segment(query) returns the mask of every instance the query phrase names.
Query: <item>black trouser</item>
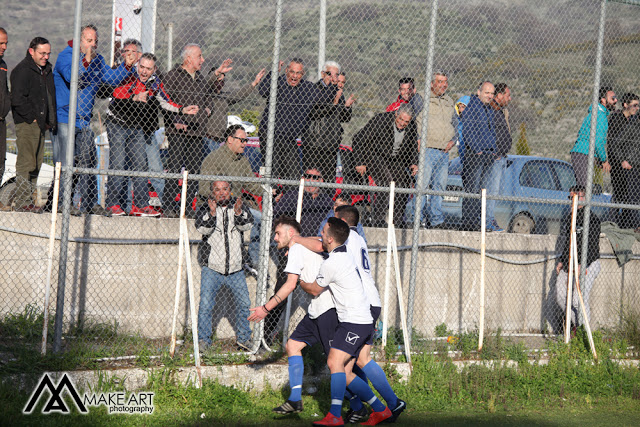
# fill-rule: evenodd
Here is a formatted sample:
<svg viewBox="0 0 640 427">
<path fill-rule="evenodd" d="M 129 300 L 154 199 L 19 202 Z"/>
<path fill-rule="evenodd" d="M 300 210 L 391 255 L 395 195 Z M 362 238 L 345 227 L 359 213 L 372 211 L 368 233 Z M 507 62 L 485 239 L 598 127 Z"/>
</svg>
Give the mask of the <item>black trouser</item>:
<svg viewBox="0 0 640 427">
<path fill-rule="evenodd" d="M 183 134 L 169 134 L 168 137 L 169 142 L 168 157 L 166 164 L 167 171 L 171 173 L 180 173 L 183 167 L 191 174 L 198 174 L 202 163 L 203 143 L 203 137 L 188 136 Z M 179 211 L 179 205 L 175 198 L 180 192 L 180 187 L 177 179 L 167 179 L 165 185 L 162 201 L 162 206 L 164 210 Z M 187 197 L 186 201 L 187 211 L 197 193 L 198 182 L 189 179 L 187 186 Z"/>
<path fill-rule="evenodd" d="M 635 205 L 640 205 L 640 170 L 635 166 L 629 170 L 624 170 L 625 179 L 627 194 L 627 198 L 624 203 Z M 640 211 L 636 210 L 623 210 L 622 215 L 623 219 L 619 225 L 622 228 L 634 229 L 640 227 Z"/>
<path fill-rule="evenodd" d="M 368 171 L 374 180 L 377 186 L 384 187 L 389 187 L 391 182 L 395 181 L 396 187 L 410 188 L 410 173 L 408 166 L 389 158 L 387 163 L 378 162 Z M 375 194 L 373 205 L 373 219 L 374 223 L 380 224 L 387 221 L 388 217 L 390 196 L 390 192 L 380 192 Z M 402 226 L 404 223 L 404 214 L 409 195 L 406 193 L 396 193 L 394 201 L 394 226 Z"/>
<path fill-rule="evenodd" d="M 265 318 L 264 337 L 268 344 L 270 344 L 280 328 L 279 324 L 284 310 L 286 306 L 286 299 L 285 299 L 275 307 L 271 311 Z M 275 295 L 284 284 L 288 278 L 288 274 L 284 272 L 284 268 L 286 267 L 287 257 L 284 250 L 278 250 L 278 253 L 274 255 L 277 257 L 278 263 L 276 267 L 276 282 L 274 292 Z"/>
<path fill-rule="evenodd" d="M 299 180 L 302 175 L 300 150 L 297 144 L 297 138 L 275 137 L 274 141 L 272 163 L 272 176 L 276 178 Z M 260 147 L 263 158 L 263 162 L 266 162 L 266 145 L 267 137 L 265 131 L 260 137 L 261 142 Z"/>
<path fill-rule="evenodd" d="M 627 171 L 621 167 L 620 162 L 611 158 L 611 180 L 613 191 L 612 201 L 615 203 L 629 203 L 629 200 L 627 188 Z M 611 210 L 610 220 L 618 224 L 622 229 L 629 221 L 629 216 L 633 215 L 633 211 L 624 209 L 620 210 L 616 208 Z"/>
<path fill-rule="evenodd" d="M 0 184 L 5 170 L 6 150 L 6 140 L 7 124 L 4 118 L 0 118 Z"/>
</svg>

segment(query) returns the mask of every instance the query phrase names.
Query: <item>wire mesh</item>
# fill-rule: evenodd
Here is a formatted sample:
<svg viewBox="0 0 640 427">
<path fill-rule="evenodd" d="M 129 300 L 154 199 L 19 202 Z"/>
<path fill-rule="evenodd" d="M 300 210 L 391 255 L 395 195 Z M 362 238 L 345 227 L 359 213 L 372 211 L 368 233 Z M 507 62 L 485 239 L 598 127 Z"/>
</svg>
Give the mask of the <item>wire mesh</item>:
<svg viewBox="0 0 640 427">
<path fill-rule="evenodd" d="M 564 310 L 558 302 L 558 272 L 565 269 L 570 188 L 592 182 L 589 204 L 592 218 L 587 266 L 600 257 L 601 269 L 588 293 L 592 327 L 616 327 L 626 309 L 638 310 L 637 258 L 619 267 L 633 252 L 634 230 L 639 228 L 637 175 L 638 107 L 638 55 L 632 52 L 639 34 L 637 5 L 608 3 L 602 53 L 596 48 L 602 3 L 594 0 L 553 2 L 439 1 L 431 75 L 425 76 L 431 2 L 327 1 L 326 22 L 321 27 L 318 1 L 283 1 L 274 125 L 271 181 L 256 179 L 265 163 L 276 2 L 116 1 L 117 6 L 84 0 L 82 14 L 83 29 L 73 165 L 74 174 L 68 246 L 55 244 L 54 263 L 66 252 L 63 352 L 79 343 L 110 356 L 137 354 L 143 347 L 162 352 L 169 344 L 177 292 L 178 337 L 188 346 L 194 336 L 187 297 L 192 288 L 198 305 L 198 338 L 215 351 L 255 350 L 262 337 L 271 346 L 287 337 L 305 313 L 310 297 L 296 289 L 287 332 L 281 306 L 265 320 L 264 332 L 245 321 L 250 309 L 279 289 L 285 279 L 286 254 L 276 249 L 269 229 L 269 252 L 260 251 L 264 183 L 274 186 L 272 219 L 297 212 L 299 178 L 306 179 L 302 208 L 302 235 L 317 236 L 322 222 L 341 201 L 358 206 L 371 252 L 372 274 L 383 296 L 389 287 L 389 300 L 384 302 L 391 332 L 400 335 L 401 323 L 396 290 L 401 285 L 414 339 L 426 341 L 444 332 L 467 333 L 478 329 L 480 274 L 480 189 L 487 188 L 486 328 L 513 334 L 559 333 Z M 1 215 L 4 239 L 2 281 L 8 292 L 0 303 L 4 317 L 41 308 L 46 280 L 48 216 L 9 211 Z M 65 164 L 71 55 L 70 35 L 51 32 L 52 70 L 56 82 L 57 126 L 53 135 L 52 158 Z M 197 177 L 188 179 L 186 236 L 191 242 L 193 288 L 188 287 L 186 267 L 177 278 L 182 169 Z M 387 271 L 386 256 L 390 182 L 395 182 L 394 216 L 400 261 Z M 5 183 L 0 190 L 0 202 L 19 211 L 23 202 L 15 203 L 16 184 Z M 33 203 L 50 210 L 52 195 L 45 178 Z M 259 257 L 270 257 L 265 287 L 258 287 Z M 7 29 L 16 47 L 34 37 L 24 30 Z M 598 105 L 591 106 L 595 75 L 600 75 Z M 590 136 L 591 107 L 597 108 L 596 137 Z M 595 145 L 594 170 L 588 170 L 588 147 Z M 16 134 L 15 111 L 8 121 L 9 135 Z M 52 22 L 72 22 L 71 9 Z M 414 223 L 418 230 L 418 250 L 412 252 Z M 4 55 L 11 70 L 21 57 Z M 219 176 L 230 182 L 230 190 L 220 189 Z M 411 256 L 418 258 L 416 274 L 411 276 Z M 422 207 L 415 204 L 418 190 L 425 195 Z M 3 182 L 16 170 L 8 165 Z M 52 296 L 59 282 L 54 271 Z"/>
</svg>

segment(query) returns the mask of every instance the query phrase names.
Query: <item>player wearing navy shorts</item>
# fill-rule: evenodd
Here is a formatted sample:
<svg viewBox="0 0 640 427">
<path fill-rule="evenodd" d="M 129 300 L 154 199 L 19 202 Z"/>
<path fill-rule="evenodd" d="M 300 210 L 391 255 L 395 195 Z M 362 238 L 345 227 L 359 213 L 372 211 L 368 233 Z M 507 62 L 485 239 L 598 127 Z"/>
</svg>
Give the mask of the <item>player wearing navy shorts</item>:
<svg viewBox="0 0 640 427">
<path fill-rule="evenodd" d="M 365 425 L 375 425 L 393 416 L 391 410 L 379 401 L 365 382 L 354 374 L 352 369 L 359 352 L 373 334 L 373 320 L 370 307 L 358 269 L 345 245 L 350 232 L 349 226 L 339 218 L 330 218 L 321 233 L 323 249 L 330 255 L 322 264 L 316 280 L 312 283 L 301 280 L 300 285 L 307 292 L 316 297 L 329 292 L 335 304 L 339 323 L 336 329 L 328 356 L 327 363 L 331 373 L 331 405 L 329 413 L 321 420 L 312 424 L 316 425 L 330 426 L 345 425 L 341 413 L 343 400 L 347 386 L 349 390 L 371 405 L 373 411 Z"/>
<path fill-rule="evenodd" d="M 331 294 L 327 292 L 319 295 L 310 302 L 308 312 L 293 332 L 286 344 L 286 351 L 288 355 L 290 394 L 285 403 L 272 410 L 279 414 L 286 414 L 299 413 L 304 409 L 301 396 L 304 367 L 302 357 L 302 350 L 306 347 L 320 342 L 325 353 L 329 355 L 330 341 L 338 324 L 338 320 Z M 258 322 L 264 319 L 268 313 L 288 297 L 295 289 L 299 280 L 314 281 L 324 260 L 323 256 L 307 249 L 301 245 L 293 245 L 289 248 L 286 266 L 284 270 L 287 274 L 287 280 L 265 305 L 251 309 L 250 321 Z M 276 221 L 274 240 L 277 244 L 278 249 L 286 248 L 293 236 L 299 236 L 301 229 L 300 223 L 289 217 L 281 217 Z"/>
<path fill-rule="evenodd" d="M 336 207 L 335 216 L 349 224 L 350 233 L 346 243 L 347 253 L 351 255 L 359 270 L 366 294 L 370 304 L 371 314 L 375 325 L 381 311 L 381 303 L 379 293 L 371 273 L 371 265 L 366 242 L 357 232 L 355 227 L 359 221 L 359 212 L 355 206 L 344 206 Z M 371 349 L 373 342 L 373 335 L 363 347 L 353 368 L 353 372 L 366 382 L 370 381 L 374 387 L 386 401 L 389 408 L 393 408 L 392 415 L 386 422 L 394 422 L 406 407 L 406 403 L 397 397 L 390 385 L 384 371 L 371 357 Z M 347 396 L 350 400 L 351 409 L 345 417 L 345 421 L 355 423 L 366 417 L 368 413 L 358 397 L 347 392 Z M 295 236 L 290 244 L 298 243 L 316 252 L 322 250 L 322 243 L 314 237 L 305 237 Z"/>
</svg>

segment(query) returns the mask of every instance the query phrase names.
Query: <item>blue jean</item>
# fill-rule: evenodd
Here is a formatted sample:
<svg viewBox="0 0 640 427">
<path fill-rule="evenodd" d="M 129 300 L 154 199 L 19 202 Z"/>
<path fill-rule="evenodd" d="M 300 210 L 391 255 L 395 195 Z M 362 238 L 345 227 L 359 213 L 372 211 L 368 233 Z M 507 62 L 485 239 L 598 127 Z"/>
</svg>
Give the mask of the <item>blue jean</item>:
<svg viewBox="0 0 640 427">
<path fill-rule="evenodd" d="M 495 156 L 493 152 L 473 153 L 466 150 L 463 167 L 463 173 L 466 177 L 465 182 L 465 192 L 480 194 L 482 188 L 486 186 L 487 180 L 493 167 L 495 160 Z M 481 216 L 481 199 L 463 199 L 462 208 L 462 220 L 464 224 L 473 228 L 479 227 Z"/>
<path fill-rule="evenodd" d="M 106 125 L 109 142 L 109 170 L 147 171 L 146 149 L 146 136 L 142 129 L 125 127 L 118 123 L 109 120 Z M 124 208 L 127 204 L 129 183 L 129 178 L 122 176 L 110 176 L 108 184 L 106 202 L 106 206 L 120 206 Z M 136 177 L 131 179 L 133 187 L 133 204 L 140 209 L 149 205 L 149 199 L 147 183 L 147 178 Z"/>
<path fill-rule="evenodd" d="M 81 129 L 75 127 L 75 134 L 74 161 L 76 167 L 87 168 L 97 168 L 97 149 L 95 143 L 95 136 L 93 132 L 89 127 Z M 81 199 L 81 204 L 80 209 L 85 212 L 89 211 L 97 204 L 98 198 L 98 194 L 97 175 L 89 174 L 82 174 L 74 176 L 74 184 L 77 180 L 76 193 Z M 54 163 L 60 161 L 63 166 L 66 165 L 66 159 L 67 141 L 69 133 L 69 125 L 66 123 L 58 123 L 57 132 L 53 146 Z"/>
<path fill-rule="evenodd" d="M 62 166 L 67 166 L 66 158 L 67 142 L 69 132 L 68 131 L 68 123 L 58 123 L 56 134 L 52 134 L 52 145 L 53 151 L 52 155 L 54 164 L 60 162 Z"/>
<path fill-rule="evenodd" d="M 160 147 L 155 137 L 155 133 L 147 136 L 147 143 L 145 148 L 146 152 L 148 166 L 148 170 L 152 172 L 163 172 L 164 170 L 160 152 Z M 164 179 L 160 178 L 151 178 L 149 179 L 158 196 L 159 200 L 162 200 L 162 196 L 164 188 Z"/>
<path fill-rule="evenodd" d="M 502 157 L 495 160 L 492 167 L 486 182 L 487 195 L 495 196 L 500 194 L 501 179 L 506 163 L 506 157 Z M 486 213 L 486 222 L 489 226 L 495 219 L 494 213 L 496 204 L 496 200 L 487 200 Z"/>
<path fill-rule="evenodd" d="M 244 273 L 242 270 L 225 276 L 203 265 L 201 273 L 201 277 L 200 300 L 198 314 L 198 340 L 204 340 L 207 344 L 211 344 L 212 328 L 212 316 L 216 295 L 222 286 L 226 285 L 233 295 L 235 302 L 235 323 L 238 341 L 245 342 L 251 339 L 251 331 L 248 319 L 249 315 L 250 299 Z"/>
<path fill-rule="evenodd" d="M 254 268 L 258 269 L 259 263 L 260 239 L 261 222 L 262 216 L 261 211 L 251 208 L 249 208 L 254 220 L 253 225 L 250 232 L 250 240 L 249 244 L 248 249 L 249 256 Z"/>
<path fill-rule="evenodd" d="M 430 186 L 433 191 L 443 191 L 446 187 L 448 172 L 448 153 L 434 148 L 427 148 L 424 164 L 424 190 Z M 422 211 L 421 220 L 425 220 L 428 216 L 431 226 L 436 226 L 444 222 L 444 217 L 442 211 L 442 196 L 431 195 L 429 198 L 429 207 L 428 212 L 424 208 L 426 204 L 427 196 L 424 197 L 422 203 Z M 412 197 L 406 210 L 407 222 L 411 222 L 415 221 L 415 214 L 418 212 L 415 206 L 416 202 L 416 197 Z"/>
</svg>

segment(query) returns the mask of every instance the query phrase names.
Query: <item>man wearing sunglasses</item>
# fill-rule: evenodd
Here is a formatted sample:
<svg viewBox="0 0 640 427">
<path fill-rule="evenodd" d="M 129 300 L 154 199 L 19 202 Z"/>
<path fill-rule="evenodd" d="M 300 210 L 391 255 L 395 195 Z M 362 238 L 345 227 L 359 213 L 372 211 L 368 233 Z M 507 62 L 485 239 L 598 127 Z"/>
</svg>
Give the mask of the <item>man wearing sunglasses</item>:
<svg viewBox="0 0 640 427">
<path fill-rule="evenodd" d="M 315 236 L 319 226 L 333 206 L 332 198 L 319 187 L 305 185 L 302 202 L 301 218 L 300 223 L 302 236 Z M 292 188 L 284 193 L 283 197 L 273 206 L 273 218 L 279 218 L 283 216 L 295 217 L 297 212 L 298 188 Z M 265 330 L 264 335 L 268 342 L 276 335 L 278 329 L 284 304 L 280 304 L 272 310 L 265 322 Z M 284 285 L 288 277 L 284 270 L 287 263 L 286 251 L 282 249 L 272 254 L 277 267 L 277 272 L 275 288 L 275 293 Z M 323 182 L 322 172 L 318 167 L 310 166 L 305 171 L 303 177 L 306 183 Z"/>
<path fill-rule="evenodd" d="M 243 154 L 248 141 L 246 132 L 241 124 L 228 126 L 224 135 L 225 144 L 208 155 L 203 162 L 200 171 L 201 175 L 235 176 L 242 177 L 255 177 L 248 160 Z M 243 193 L 247 196 L 245 201 L 254 219 L 254 225 L 251 230 L 249 249 L 249 256 L 254 268 L 258 265 L 259 257 L 260 223 L 262 215 L 254 198 L 262 195 L 261 186 L 257 183 L 232 182 L 232 187 L 235 197 L 241 197 Z M 205 203 L 211 192 L 212 181 L 205 180 L 199 182 L 199 203 Z"/>
</svg>

